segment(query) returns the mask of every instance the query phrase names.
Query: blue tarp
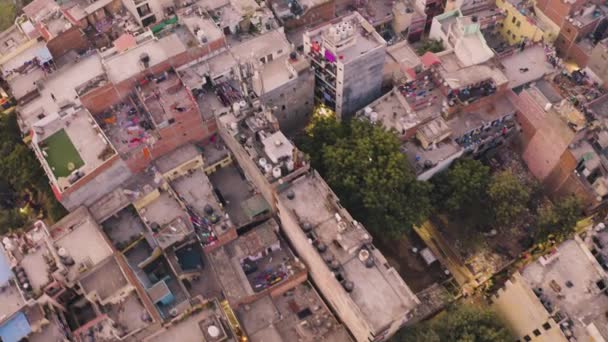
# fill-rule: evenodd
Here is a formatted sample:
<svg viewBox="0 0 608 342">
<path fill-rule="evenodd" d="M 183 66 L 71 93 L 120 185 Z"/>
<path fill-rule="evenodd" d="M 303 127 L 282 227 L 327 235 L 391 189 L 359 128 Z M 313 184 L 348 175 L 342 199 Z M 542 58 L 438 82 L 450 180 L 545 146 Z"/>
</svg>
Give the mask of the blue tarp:
<svg viewBox="0 0 608 342">
<path fill-rule="evenodd" d="M 6 284 L 11 277 L 12 273 L 8 259 L 2 246 L 0 246 L 0 286 L 2 286 Z"/>
<path fill-rule="evenodd" d="M 36 54 L 36 55 L 39 59 L 41 63 L 44 63 L 49 61 L 53 59 L 53 58 L 50 52 L 46 46 L 39 48 L 38 50 Z"/>
<path fill-rule="evenodd" d="M 16 314 L 2 325 L 0 327 L 0 339 L 4 342 L 18 342 L 22 339 L 28 336 L 32 331 L 31 327 L 26 318 L 25 314 L 21 312 Z"/>
</svg>

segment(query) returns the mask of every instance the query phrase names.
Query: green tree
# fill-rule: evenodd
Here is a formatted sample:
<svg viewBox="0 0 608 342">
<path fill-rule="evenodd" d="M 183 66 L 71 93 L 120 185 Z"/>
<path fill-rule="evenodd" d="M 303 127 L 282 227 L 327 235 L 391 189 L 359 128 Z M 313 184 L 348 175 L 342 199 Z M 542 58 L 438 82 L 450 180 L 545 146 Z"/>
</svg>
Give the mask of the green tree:
<svg viewBox="0 0 608 342">
<path fill-rule="evenodd" d="M 392 338 L 394 342 L 494 342 L 513 341 L 514 339 L 495 314 L 491 311 L 466 304 L 459 304 L 449 308 L 431 320 L 400 331 Z"/>
<path fill-rule="evenodd" d="M 444 50 L 444 46 L 440 40 L 428 39 L 426 39 L 421 42 L 419 47 L 416 50 L 418 54 L 419 55 L 423 55 L 427 52 L 431 52 L 436 53 L 440 52 Z"/>
<path fill-rule="evenodd" d="M 13 23 L 15 19 L 16 15 L 16 9 L 14 3 L 9 0 L 0 0 L 0 31 L 3 31 L 9 28 Z"/>
<path fill-rule="evenodd" d="M 541 208 L 538 213 L 537 232 L 537 238 L 541 239 L 554 238 L 562 239 L 567 237 L 573 232 L 577 222 L 582 217 L 582 203 L 576 196 L 572 195 L 561 198 L 553 204 L 547 205 Z"/>
<path fill-rule="evenodd" d="M 438 175 L 432 180 L 435 185 L 434 199 L 435 207 L 442 211 L 446 212 L 450 217 L 463 219 L 472 222 L 477 222 L 478 218 L 486 217 L 487 205 L 486 191 L 490 182 L 490 169 L 477 160 L 469 159 L 460 159 L 455 162 L 448 171 Z"/>
<path fill-rule="evenodd" d="M 312 164 L 323 176 L 340 198 L 344 206 L 359 220 L 375 231 L 393 237 L 398 237 L 426 218 L 431 208 L 429 197 L 430 185 L 424 182 L 418 182 L 409 167 L 406 159 L 399 149 L 400 143 L 396 136 L 380 126 L 367 121 L 355 120 L 345 123 L 339 123 L 332 117 L 317 119 L 307 131 L 307 135 L 300 147 L 311 156 Z"/>
<path fill-rule="evenodd" d="M 514 224 L 521 215 L 525 212 L 530 199 L 531 194 L 529 188 L 523 185 L 511 171 L 507 170 L 493 174 L 487 192 L 490 202 L 494 218 L 497 224 L 503 226 L 509 226 Z"/>
</svg>

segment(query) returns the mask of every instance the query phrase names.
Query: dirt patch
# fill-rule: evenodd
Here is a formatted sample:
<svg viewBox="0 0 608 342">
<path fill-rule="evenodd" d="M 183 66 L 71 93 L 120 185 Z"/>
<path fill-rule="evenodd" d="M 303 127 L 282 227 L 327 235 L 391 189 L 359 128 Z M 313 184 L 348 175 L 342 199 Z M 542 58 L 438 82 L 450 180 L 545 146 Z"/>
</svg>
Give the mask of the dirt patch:
<svg viewBox="0 0 608 342">
<path fill-rule="evenodd" d="M 394 267 L 410 288 L 416 293 L 421 291 L 436 283 L 440 283 L 447 279 L 439 262 L 437 261 L 428 266 L 419 254 L 413 252 L 414 247 L 419 251 L 425 248 L 425 245 L 415 233 L 411 233 L 399 239 L 390 239 L 375 237 L 374 242 L 376 247 L 380 249 L 388 261 L 390 265 Z"/>
</svg>

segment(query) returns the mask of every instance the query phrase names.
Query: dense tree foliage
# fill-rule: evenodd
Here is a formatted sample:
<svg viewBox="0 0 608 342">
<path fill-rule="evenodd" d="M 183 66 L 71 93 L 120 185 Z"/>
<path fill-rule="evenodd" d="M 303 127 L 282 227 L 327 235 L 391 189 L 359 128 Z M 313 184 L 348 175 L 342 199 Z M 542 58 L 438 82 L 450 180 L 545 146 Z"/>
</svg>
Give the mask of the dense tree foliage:
<svg viewBox="0 0 608 342">
<path fill-rule="evenodd" d="M 462 304 L 453 306 L 433 319 L 429 321 L 421 323 L 410 328 L 403 329 L 397 333 L 393 338 L 393 342 L 494 342 L 513 341 L 514 339 L 498 318 L 493 312 L 468 305 Z"/>
<path fill-rule="evenodd" d="M 385 234 L 392 237 L 398 237 L 426 218 L 430 210 L 429 190 L 430 184 L 423 182 L 418 182 L 410 169 L 405 156 L 399 150 L 400 142 L 392 132 L 387 131 L 380 126 L 366 121 L 356 120 L 339 124 L 334 117 L 316 117 L 307 131 L 307 135 L 300 144 L 301 148 L 310 155 L 312 164 L 323 176 L 340 198 L 344 206 L 359 220 L 378 233 Z"/>
<path fill-rule="evenodd" d="M 10 230 L 19 228 L 31 220 L 39 216 L 46 216 L 52 221 L 56 220 L 65 214 L 64 208 L 56 201 L 48 184 L 48 179 L 42 170 L 38 161 L 31 150 L 22 142 L 15 114 L 0 116 L 0 230 L 0 234 Z"/>
<path fill-rule="evenodd" d="M 490 183 L 487 192 L 490 202 L 491 208 L 496 224 L 502 226 L 509 226 L 516 222 L 527 209 L 531 198 L 531 190 L 523 184 L 511 171 L 505 170 L 492 175 Z"/>
<path fill-rule="evenodd" d="M 430 39 L 424 39 L 417 48 L 416 51 L 419 55 L 422 55 L 429 51 L 435 53 L 443 51 L 444 49 L 442 42 L 438 40 Z"/>
<path fill-rule="evenodd" d="M 489 212 L 488 200 L 486 192 L 489 186 L 491 180 L 489 167 L 476 160 L 470 159 L 459 159 L 447 171 L 435 176 L 432 180 L 435 186 L 435 190 L 433 194 L 433 201 L 436 209 L 452 218 L 465 222 L 465 227 L 473 227 L 477 225 L 491 224 Z"/>
<path fill-rule="evenodd" d="M 16 13 L 16 8 L 13 2 L 9 0 L 0 0 L 0 31 L 6 30 L 8 28 L 12 25 L 15 19 Z"/>
<path fill-rule="evenodd" d="M 564 238 L 571 234 L 573 232 L 577 222 L 582 217 L 582 203 L 576 196 L 567 196 L 556 201 L 552 204 L 543 207 L 539 210 L 537 229 L 537 236 L 539 239 L 555 237 L 559 239 Z"/>
</svg>

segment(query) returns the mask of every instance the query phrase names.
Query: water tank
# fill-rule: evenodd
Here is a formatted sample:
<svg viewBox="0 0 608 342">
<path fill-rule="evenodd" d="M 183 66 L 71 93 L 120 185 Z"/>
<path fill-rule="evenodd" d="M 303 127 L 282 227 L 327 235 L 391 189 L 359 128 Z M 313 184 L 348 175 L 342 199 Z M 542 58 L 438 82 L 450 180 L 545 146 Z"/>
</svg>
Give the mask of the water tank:
<svg viewBox="0 0 608 342">
<path fill-rule="evenodd" d="M 267 158 L 261 157 L 263 158 L 260 158 L 258 162 L 261 167 L 264 168 L 265 168 L 268 163 L 266 159 Z"/>
<path fill-rule="evenodd" d="M 282 172 L 280 167 L 277 166 L 272 169 L 272 173 L 273 177 L 278 179 L 279 178 L 282 176 Z"/>
<path fill-rule="evenodd" d="M 59 248 L 57 252 L 58 256 L 63 257 L 67 257 L 69 255 L 66 249 L 62 247 L 60 248 Z"/>
<path fill-rule="evenodd" d="M 293 190 L 289 190 L 286 195 L 287 198 L 291 200 L 293 200 L 295 197 L 295 192 Z"/>
<path fill-rule="evenodd" d="M 548 111 L 552 108 L 552 104 L 550 103 L 546 103 L 544 107 L 545 112 L 546 111 Z"/>
<path fill-rule="evenodd" d="M 374 123 L 378 120 L 378 114 L 377 112 L 374 112 L 370 113 L 370 120 L 373 124 Z"/>
<path fill-rule="evenodd" d="M 267 163 L 264 167 L 264 172 L 267 173 L 271 172 L 273 168 L 272 165 L 268 164 Z"/>
<path fill-rule="evenodd" d="M 238 122 L 231 122 L 230 125 L 230 129 L 234 131 L 236 131 L 238 126 L 237 123 Z"/>
<path fill-rule="evenodd" d="M 369 116 L 373 111 L 371 107 L 365 107 L 364 112 L 366 116 Z"/>
<path fill-rule="evenodd" d="M 343 287 L 346 291 L 350 293 L 351 292 L 354 290 L 354 283 L 351 281 L 347 281 L 349 280 L 342 282 Z"/>
<path fill-rule="evenodd" d="M 241 113 L 240 112 L 240 108 L 241 110 L 240 103 L 238 102 L 236 102 L 232 104 L 232 108 L 234 113 L 237 114 Z"/>
<path fill-rule="evenodd" d="M 239 103 L 240 107 L 243 108 L 247 107 L 247 102 L 245 100 L 241 100 Z"/>
<path fill-rule="evenodd" d="M 293 171 L 295 167 L 295 165 L 294 161 L 290 159 L 286 163 L 286 167 L 289 172 Z"/>
<path fill-rule="evenodd" d="M 327 250 L 327 245 L 326 245 L 322 242 L 316 245 L 318 252 L 323 253 Z"/>
<path fill-rule="evenodd" d="M 312 230 L 313 228 L 312 224 L 308 222 L 304 222 L 302 225 L 302 230 L 306 232 L 308 232 Z"/>
<path fill-rule="evenodd" d="M 211 325 L 207 328 L 207 332 L 210 337 L 214 338 L 218 338 L 220 335 L 220 329 L 214 325 Z"/>
</svg>

